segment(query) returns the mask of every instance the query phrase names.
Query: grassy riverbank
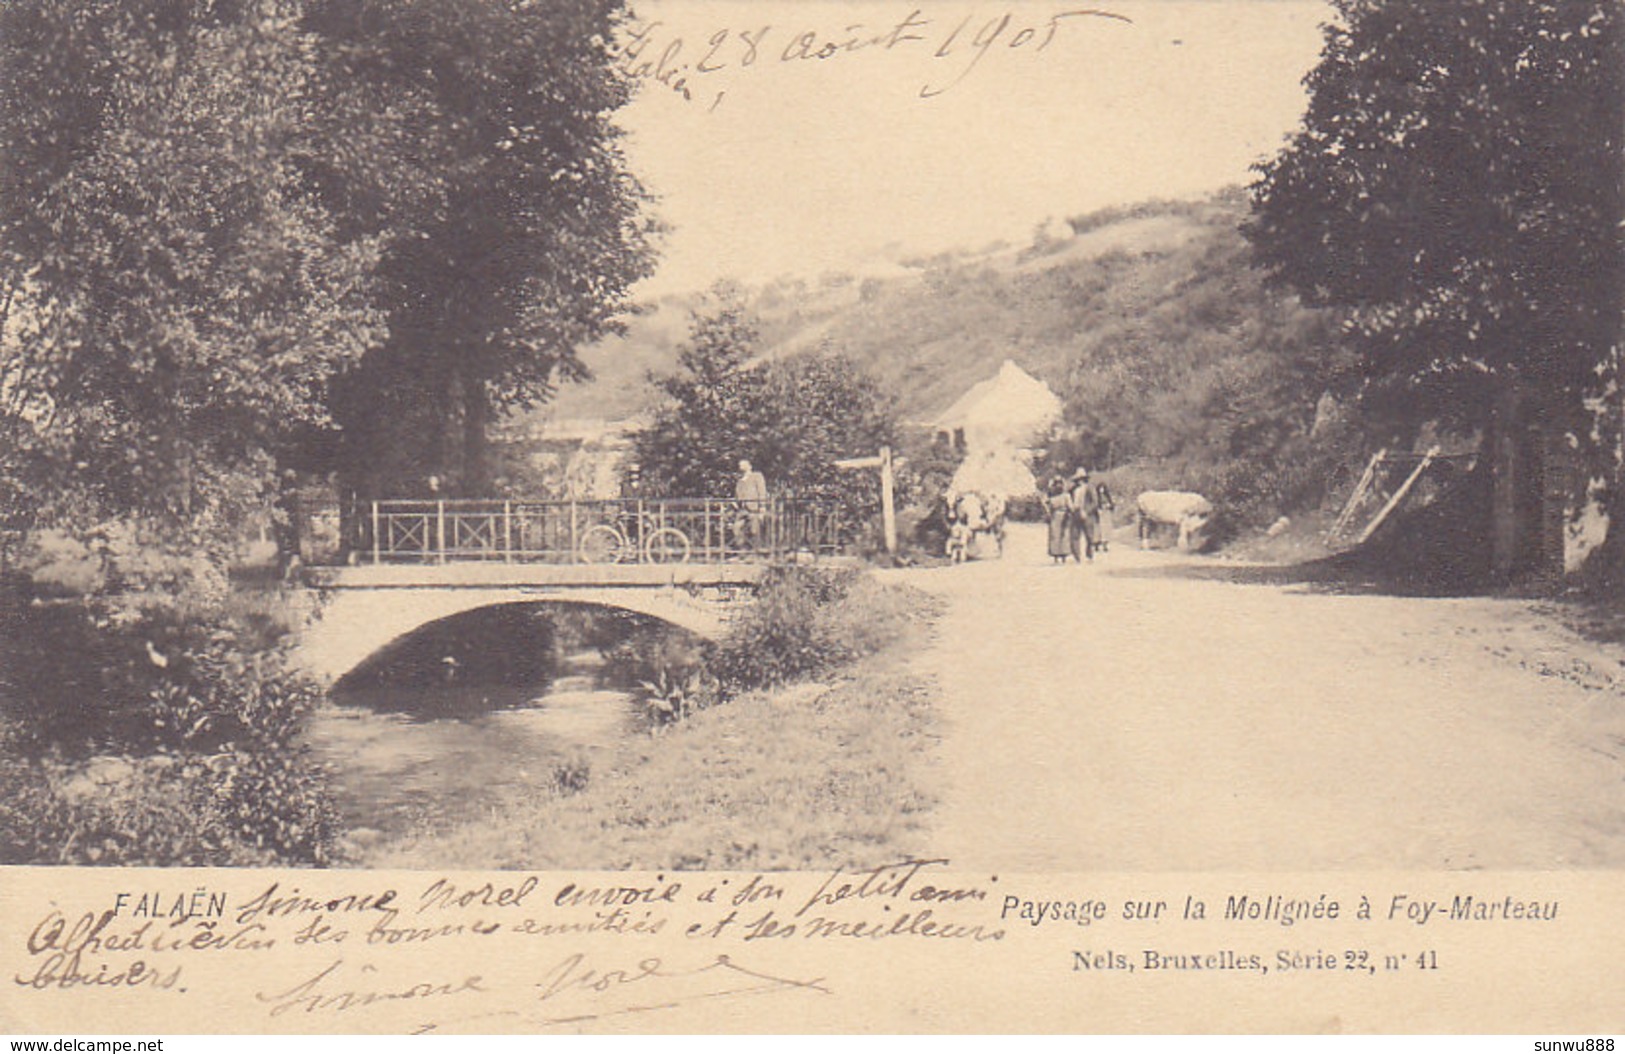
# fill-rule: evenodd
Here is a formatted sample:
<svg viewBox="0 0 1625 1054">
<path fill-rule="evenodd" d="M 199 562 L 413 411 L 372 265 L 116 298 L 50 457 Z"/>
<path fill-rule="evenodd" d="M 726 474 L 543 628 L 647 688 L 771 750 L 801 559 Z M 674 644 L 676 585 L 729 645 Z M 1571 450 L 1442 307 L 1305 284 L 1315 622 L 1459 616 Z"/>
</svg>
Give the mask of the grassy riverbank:
<svg viewBox="0 0 1625 1054">
<path fill-rule="evenodd" d="M 162 866 L 295 866 L 328 864 L 338 825 L 325 774 L 299 742 L 320 696 L 320 686 L 286 662 L 288 642 L 304 613 L 281 589 L 240 588 L 198 597 L 31 596 L 36 585 L 16 577 L 0 584 L 0 864 Z"/>
<path fill-rule="evenodd" d="M 935 611 L 925 594 L 861 578 L 822 614 L 827 629 L 846 643 L 849 660 L 810 679 L 750 692 L 606 752 L 585 756 L 560 779 L 558 790 L 534 800 L 514 802 L 480 821 L 353 850 L 352 864 L 373 867 L 796 869 L 848 864 L 873 866 L 920 849 L 933 799 L 929 769 L 938 738 L 934 687 L 908 660 L 925 645 Z"/>
</svg>

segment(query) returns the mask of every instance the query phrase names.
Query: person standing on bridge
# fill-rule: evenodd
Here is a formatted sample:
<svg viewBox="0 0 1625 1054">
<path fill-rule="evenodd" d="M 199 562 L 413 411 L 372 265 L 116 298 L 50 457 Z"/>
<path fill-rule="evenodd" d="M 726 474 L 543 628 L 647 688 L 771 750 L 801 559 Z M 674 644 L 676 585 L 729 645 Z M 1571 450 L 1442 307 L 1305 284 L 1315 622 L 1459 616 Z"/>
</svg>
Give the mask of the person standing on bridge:
<svg viewBox="0 0 1625 1054">
<path fill-rule="evenodd" d="M 741 459 L 738 464 L 740 476 L 736 484 L 736 498 L 740 506 L 739 528 L 745 548 L 756 548 L 761 544 L 768 512 L 769 492 L 764 474 L 756 470 L 748 459 Z"/>
</svg>

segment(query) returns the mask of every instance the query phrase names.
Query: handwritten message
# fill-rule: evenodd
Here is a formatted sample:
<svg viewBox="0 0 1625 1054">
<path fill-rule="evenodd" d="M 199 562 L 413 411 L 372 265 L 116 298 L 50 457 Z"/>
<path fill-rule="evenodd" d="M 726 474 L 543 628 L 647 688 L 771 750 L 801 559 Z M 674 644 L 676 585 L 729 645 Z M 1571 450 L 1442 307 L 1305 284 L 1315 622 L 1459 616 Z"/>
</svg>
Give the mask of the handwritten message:
<svg viewBox="0 0 1625 1054">
<path fill-rule="evenodd" d="M 1132 25 L 1131 18 L 1103 9 L 1083 8 L 1036 14 L 1026 7 L 940 19 L 916 8 L 885 24 L 851 23 L 825 28 L 769 23 L 713 28 L 697 36 L 683 35 L 658 19 L 633 26 L 616 46 L 616 66 L 628 76 L 658 84 L 688 102 L 698 102 L 712 109 L 721 104 L 729 90 L 722 84 L 737 73 L 756 73 L 791 64 L 826 63 L 842 64 L 900 56 L 924 57 L 935 72 L 917 87 L 919 98 L 930 99 L 950 91 L 991 60 L 1043 54 L 1061 34 L 1092 23 Z"/>
<path fill-rule="evenodd" d="M 903 1004 L 956 984 L 986 995 L 1014 976 L 1026 987 L 1012 999 L 1104 985 L 1102 998 L 1125 995 L 1113 985 L 1162 985 L 1172 978 L 1224 984 L 1309 977 L 1381 991 L 1481 973 L 1498 942 L 1521 941 L 1549 956 L 1587 956 L 1573 942 L 1585 911 L 1537 878 L 1451 882 L 1447 888 L 1369 887 L 1317 880 L 1310 884 L 1226 883 L 1200 876 L 1180 887 L 1119 877 L 1092 888 L 1040 878 L 954 873 L 947 860 L 910 858 L 869 869 L 806 873 L 504 874 L 492 876 L 328 873 L 244 874 L 182 888 L 106 884 L 87 902 L 52 901 L 26 920 L 10 913 L 0 955 L 7 972 L 2 1008 L 39 1000 L 80 1010 L 118 992 L 124 1028 L 132 1005 L 149 1007 L 158 1020 L 191 1004 L 233 1006 L 234 1026 L 253 1031 L 495 1031 L 597 1027 L 664 1028 L 727 1007 L 743 1029 L 843 1020 L 834 1008 L 888 986 Z"/>
</svg>

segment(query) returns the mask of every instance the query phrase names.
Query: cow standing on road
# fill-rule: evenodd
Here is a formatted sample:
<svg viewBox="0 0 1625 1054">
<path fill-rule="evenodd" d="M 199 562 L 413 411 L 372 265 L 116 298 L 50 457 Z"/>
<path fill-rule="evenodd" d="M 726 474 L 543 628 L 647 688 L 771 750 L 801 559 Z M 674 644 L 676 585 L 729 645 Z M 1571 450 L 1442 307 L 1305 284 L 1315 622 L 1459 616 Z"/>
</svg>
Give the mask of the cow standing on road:
<svg viewBox="0 0 1625 1054">
<path fill-rule="evenodd" d="M 1173 526 L 1177 532 L 1177 547 L 1184 552 L 1199 551 L 1206 546 L 1205 532 L 1213 516 L 1213 506 L 1205 497 L 1192 492 L 1162 491 L 1148 491 L 1140 494 L 1136 501 L 1138 516 L 1138 532 L 1141 549 L 1149 549 L 1152 534 L 1159 525 Z"/>
</svg>

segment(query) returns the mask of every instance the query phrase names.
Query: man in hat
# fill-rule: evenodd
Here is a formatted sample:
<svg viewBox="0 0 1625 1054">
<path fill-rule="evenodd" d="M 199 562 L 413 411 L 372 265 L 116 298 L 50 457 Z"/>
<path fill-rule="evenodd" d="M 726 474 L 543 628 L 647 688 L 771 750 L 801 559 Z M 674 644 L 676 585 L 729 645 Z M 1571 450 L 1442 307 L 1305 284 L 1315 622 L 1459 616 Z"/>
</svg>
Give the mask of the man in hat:
<svg viewBox="0 0 1625 1054">
<path fill-rule="evenodd" d="M 1087 468 L 1080 467 L 1073 473 L 1069 490 L 1077 523 L 1072 537 L 1073 558 L 1092 560 L 1099 538 L 1099 498 L 1090 484 L 1090 475 Z"/>
</svg>

